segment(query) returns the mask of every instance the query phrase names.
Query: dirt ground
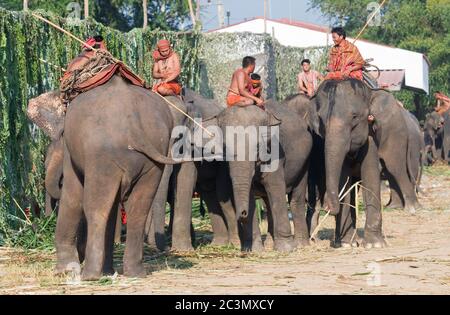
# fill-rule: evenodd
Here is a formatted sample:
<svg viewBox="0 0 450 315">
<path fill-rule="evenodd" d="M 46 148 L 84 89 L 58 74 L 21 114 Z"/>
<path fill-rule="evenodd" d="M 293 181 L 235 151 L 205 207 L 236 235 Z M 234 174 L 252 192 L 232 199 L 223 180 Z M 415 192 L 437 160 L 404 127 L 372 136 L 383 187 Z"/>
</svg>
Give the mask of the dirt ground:
<svg viewBox="0 0 450 315">
<path fill-rule="evenodd" d="M 78 283 L 76 277 L 56 277 L 52 275 L 55 259 L 54 253 L 24 251 L 8 248 L 0 248 L 0 294 L 215 294 L 409 294 L 450 294 L 450 167 L 442 165 L 426 169 L 422 182 L 422 192 L 419 199 L 424 208 L 414 216 L 399 210 L 384 209 L 383 216 L 384 233 L 389 246 L 383 249 L 337 249 L 329 247 L 333 232 L 334 218 L 327 218 L 319 234 L 320 239 L 316 244 L 289 254 L 279 254 L 269 250 L 261 254 L 244 254 L 233 248 L 202 246 L 192 253 L 186 254 L 146 252 L 145 259 L 149 274 L 145 279 L 127 279 L 120 275 L 123 247 L 118 247 L 116 268 L 120 274 L 110 277 L 104 277 L 100 281 L 88 283 Z M 360 234 L 364 225 L 364 216 L 361 212 L 358 224 Z M 387 190 L 383 189 L 383 199 L 387 201 Z M 205 240 L 211 236 L 204 233 Z M 199 227 L 207 230 L 210 226 Z"/>
</svg>

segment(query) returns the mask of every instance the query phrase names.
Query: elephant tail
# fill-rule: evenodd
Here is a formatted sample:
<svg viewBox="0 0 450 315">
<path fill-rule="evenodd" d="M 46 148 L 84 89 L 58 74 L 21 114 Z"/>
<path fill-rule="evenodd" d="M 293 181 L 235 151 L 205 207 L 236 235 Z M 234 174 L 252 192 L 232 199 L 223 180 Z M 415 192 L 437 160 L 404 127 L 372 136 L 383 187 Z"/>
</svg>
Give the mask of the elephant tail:
<svg viewBox="0 0 450 315">
<path fill-rule="evenodd" d="M 181 160 L 177 161 L 169 157 L 167 157 L 161 154 L 151 143 L 147 143 L 140 138 L 138 137 L 133 139 L 132 144 L 128 145 L 128 149 L 131 150 L 141 153 L 145 155 L 152 160 L 156 161 L 157 163 L 170 165 L 179 164 L 183 162 Z M 169 150 L 170 152 L 170 148 L 169 146 Z"/>
</svg>

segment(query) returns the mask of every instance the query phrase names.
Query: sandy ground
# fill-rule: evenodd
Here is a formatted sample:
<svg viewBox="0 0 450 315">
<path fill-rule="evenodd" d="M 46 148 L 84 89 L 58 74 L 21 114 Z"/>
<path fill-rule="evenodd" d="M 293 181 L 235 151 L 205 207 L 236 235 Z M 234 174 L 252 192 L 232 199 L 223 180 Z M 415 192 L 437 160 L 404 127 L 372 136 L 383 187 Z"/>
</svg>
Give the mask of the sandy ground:
<svg viewBox="0 0 450 315">
<path fill-rule="evenodd" d="M 234 249 L 205 246 L 190 254 L 162 254 L 146 251 L 145 259 L 150 274 L 144 279 L 128 279 L 121 276 L 106 277 L 91 283 L 78 283 L 74 277 L 60 278 L 52 276 L 55 254 L 30 251 L 26 252 L 8 248 L 0 248 L 0 294 L 228 294 L 450 294 L 450 167 L 441 165 L 428 170 L 423 178 L 420 201 L 425 208 L 413 216 L 399 210 L 385 209 L 383 213 L 384 233 L 389 246 L 383 249 L 335 249 L 330 247 L 330 241 L 333 234 L 334 218 L 328 218 L 319 233 L 320 240 L 314 245 L 289 254 L 280 254 L 270 251 L 260 254 L 244 254 Z M 360 213 L 358 226 L 361 232 L 364 225 L 364 215 Z M 120 252 L 124 249 L 118 249 L 116 268 L 120 271 Z M 383 190 L 383 200 L 387 199 L 387 191 Z"/>
</svg>

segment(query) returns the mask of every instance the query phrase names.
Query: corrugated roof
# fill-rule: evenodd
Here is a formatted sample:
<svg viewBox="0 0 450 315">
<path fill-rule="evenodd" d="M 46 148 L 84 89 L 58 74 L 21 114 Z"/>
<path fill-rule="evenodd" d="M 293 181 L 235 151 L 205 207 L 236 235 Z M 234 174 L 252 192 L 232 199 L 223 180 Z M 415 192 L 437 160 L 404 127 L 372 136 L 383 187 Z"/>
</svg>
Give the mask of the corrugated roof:
<svg viewBox="0 0 450 315">
<path fill-rule="evenodd" d="M 391 70 L 380 70 L 380 75 L 378 79 L 377 80 L 378 85 L 380 88 L 384 88 L 393 91 L 400 91 L 403 85 L 405 76 L 405 70 L 401 69 L 395 69 Z M 369 75 L 370 73 L 375 79 L 378 74 L 378 71 L 373 70 L 375 71 L 369 71 Z"/>
</svg>

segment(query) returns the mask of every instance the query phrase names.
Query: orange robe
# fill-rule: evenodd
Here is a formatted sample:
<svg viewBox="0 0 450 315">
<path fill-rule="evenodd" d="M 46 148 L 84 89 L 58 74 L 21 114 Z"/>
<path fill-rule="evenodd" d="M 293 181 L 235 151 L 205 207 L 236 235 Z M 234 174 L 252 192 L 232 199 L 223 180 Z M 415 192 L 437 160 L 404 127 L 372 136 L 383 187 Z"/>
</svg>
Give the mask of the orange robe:
<svg viewBox="0 0 450 315">
<path fill-rule="evenodd" d="M 342 74 L 349 68 L 356 65 L 364 66 L 365 62 L 360 53 L 357 47 L 345 39 L 337 46 L 335 46 L 331 49 L 329 61 L 329 69 L 331 70 L 327 75 L 325 79 L 344 79 Z M 363 80 L 362 69 L 350 72 L 349 77 L 361 80 Z"/>
</svg>

